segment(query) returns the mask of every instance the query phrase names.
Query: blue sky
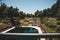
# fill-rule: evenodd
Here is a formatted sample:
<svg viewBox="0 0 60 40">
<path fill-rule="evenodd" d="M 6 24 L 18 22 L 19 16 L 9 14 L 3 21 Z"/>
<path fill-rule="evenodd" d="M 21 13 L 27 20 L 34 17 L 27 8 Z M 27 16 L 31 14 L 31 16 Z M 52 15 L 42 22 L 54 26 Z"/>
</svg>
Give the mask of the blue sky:
<svg viewBox="0 0 60 40">
<path fill-rule="evenodd" d="M 26 13 L 33 13 L 37 10 L 42 10 L 46 8 L 50 8 L 55 2 L 56 4 L 56 0 L 2 0 L 2 2 L 6 4 L 7 6 L 11 6 L 15 7 L 13 8 L 18 7 L 19 11 L 22 11 Z"/>
</svg>

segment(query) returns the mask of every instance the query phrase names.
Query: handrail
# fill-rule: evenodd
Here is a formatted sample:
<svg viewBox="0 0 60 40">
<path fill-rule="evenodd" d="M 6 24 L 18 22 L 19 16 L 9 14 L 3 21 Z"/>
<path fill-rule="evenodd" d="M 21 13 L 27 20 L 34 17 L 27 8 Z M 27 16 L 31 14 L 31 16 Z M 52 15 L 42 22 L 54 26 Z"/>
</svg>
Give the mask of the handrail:
<svg viewBox="0 0 60 40">
<path fill-rule="evenodd" d="M 60 33 L 45 33 L 41 34 L 35 33 L 0 33 L 0 38 L 14 38 L 18 37 L 16 38 L 23 37 L 31 37 L 42 38 L 60 38 Z"/>
</svg>

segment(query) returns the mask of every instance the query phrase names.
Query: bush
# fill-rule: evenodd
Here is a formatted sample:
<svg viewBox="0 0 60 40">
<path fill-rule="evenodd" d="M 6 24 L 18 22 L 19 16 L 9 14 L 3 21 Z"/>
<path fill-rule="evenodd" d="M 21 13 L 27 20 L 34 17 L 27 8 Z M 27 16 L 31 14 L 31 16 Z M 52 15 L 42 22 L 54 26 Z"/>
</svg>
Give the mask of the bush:
<svg viewBox="0 0 60 40">
<path fill-rule="evenodd" d="M 49 25 L 50 28 L 56 28 L 58 26 L 56 25 Z"/>
<path fill-rule="evenodd" d="M 59 33 L 60 33 L 60 26 L 58 27 L 56 32 Z"/>
<path fill-rule="evenodd" d="M 57 25 L 60 25 L 60 22 L 57 22 Z"/>
</svg>

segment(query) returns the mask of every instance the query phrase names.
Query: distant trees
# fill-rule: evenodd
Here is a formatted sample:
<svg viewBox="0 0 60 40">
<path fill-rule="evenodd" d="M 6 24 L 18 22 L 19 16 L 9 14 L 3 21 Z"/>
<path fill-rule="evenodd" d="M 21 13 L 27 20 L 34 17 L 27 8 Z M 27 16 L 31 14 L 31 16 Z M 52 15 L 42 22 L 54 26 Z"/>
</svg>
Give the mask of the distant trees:
<svg viewBox="0 0 60 40">
<path fill-rule="evenodd" d="M 51 13 L 51 9 L 49 8 L 43 10 L 44 17 L 51 17 L 52 16 Z"/>
<path fill-rule="evenodd" d="M 26 14 L 20 11 L 19 13 L 19 9 L 16 7 L 17 8 L 13 8 L 13 6 L 7 7 L 8 6 L 4 4 L 6 3 L 2 3 L 0 7 L 0 18 L 11 18 L 16 17 L 23 18 L 27 15 Z"/>
<path fill-rule="evenodd" d="M 24 17 L 25 19 L 26 15 L 23 11 L 20 11 L 19 14 L 19 18 L 23 19 Z"/>
<path fill-rule="evenodd" d="M 47 17 L 54 17 L 58 19 L 60 19 L 59 16 L 60 18 L 60 0 L 56 0 L 58 1 L 53 5 L 52 6 L 51 8 L 48 8 L 41 11 L 37 10 L 35 13 L 35 15 L 33 14 L 26 14 L 22 11 L 19 12 L 19 10 L 16 6 L 16 8 L 13 8 L 13 6 L 7 7 L 8 6 L 4 4 L 6 3 L 2 3 L 0 7 L 0 15 L 1 19 L 3 17 L 9 17 L 7 18 L 16 17 L 22 18 L 29 17 L 42 17 L 40 18 Z"/>
<path fill-rule="evenodd" d="M 60 18 L 60 0 L 56 0 L 58 1 L 53 5 L 51 9 L 52 11 L 53 16 L 60 20 L 59 16 Z"/>
<path fill-rule="evenodd" d="M 3 3 L 2 5 L 1 3 L 0 10 L 0 18 L 4 18 L 5 17 L 6 9 L 7 11 L 7 6 Z"/>
<path fill-rule="evenodd" d="M 50 8 L 46 8 L 48 9 L 45 9 L 42 11 L 37 10 L 35 13 L 35 16 L 38 17 L 42 18 L 45 17 L 52 17 L 51 13 L 51 9 Z"/>
<path fill-rule="evenodd" d="M 28 13 L 27 12 L 26 17 L 31 18 L 32 17 L 33 19 L 34 15 L 35 14 L 31 14 Z"/>
<path fill-rule="evenodd" d="M 41 11 L 37 10 L 35 13 L 36 18 L 37 16 L 40 17 L 54 17 L 60 20 L 59 16 L 60 18 L 60 0 L 56 0 L 58 1 L 53 5 L 52 6 L 51 8 L 48 8 Z"/>
<path fill-rule="evenodd" d="M 35 17 L 38 17 L 40 13 L 39 14 L 39 10 L 38 9 L 35 13 Z"/>
<path fill-rule="evenodd" d="M 37 10 L 35 13 L 35 17 L 38 17 L 43 18 L 44 16 L 43 11 L 41 11 Z"/>
<path fill-rule="evenodd" d="M 0 18 L 4 17 L 2 18 L 8 18 L 19 17 L 21 19 L 27 17 L 34 17 L 34 15 L 32 14 L 27 14 L 22 11 L 18 11 L 20 10 L 16 7 L 17 8 L 13 8 L 13 6 L 7 7 L 8 6 L 4 4 L 6 3 L 2 3 L 0 7 Z"/>
</svg>

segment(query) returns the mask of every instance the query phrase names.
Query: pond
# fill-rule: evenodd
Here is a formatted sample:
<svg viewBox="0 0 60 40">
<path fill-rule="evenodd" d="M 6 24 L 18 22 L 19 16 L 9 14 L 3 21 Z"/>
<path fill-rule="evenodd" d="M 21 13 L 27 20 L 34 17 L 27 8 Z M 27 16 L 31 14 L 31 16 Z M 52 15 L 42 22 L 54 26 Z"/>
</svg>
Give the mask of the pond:
<svg viewBox="0 0 60 40">
<path fill-rule="evenodd" d="M 7 32 L 8 33 L 38 33 L 38 30 L 34 28 L 28 27 L 19 27 L 21 28 L 16 28 Z"/>
</svg>

